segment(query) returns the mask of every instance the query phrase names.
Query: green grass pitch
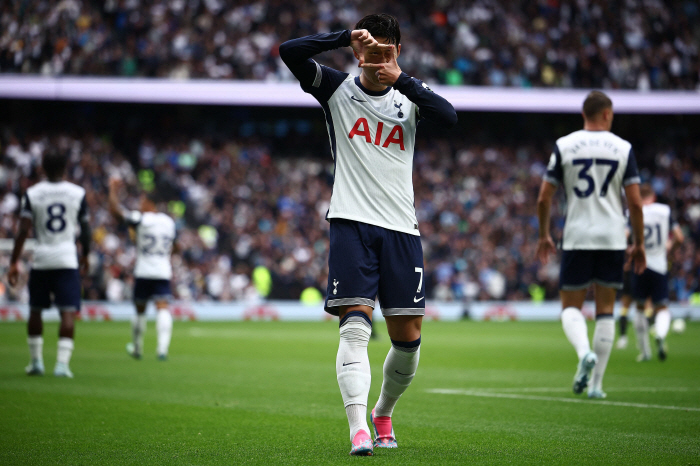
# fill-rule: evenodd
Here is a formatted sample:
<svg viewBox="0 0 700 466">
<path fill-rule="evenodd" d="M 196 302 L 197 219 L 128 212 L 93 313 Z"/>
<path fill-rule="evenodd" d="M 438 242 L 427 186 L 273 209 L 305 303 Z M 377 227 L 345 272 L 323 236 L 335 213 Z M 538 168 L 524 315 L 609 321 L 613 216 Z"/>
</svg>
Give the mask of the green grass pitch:
<svg viewBox="0 0 700 466">
<path fill-rule="evenodd" d="M 44 326 L 46 377 L 27 377 L 22 370 L 29 359 L 24 324 L 0 323 L 0 465 L 26 464 L 77 465 L 131 464 L 135 465 L 276 464 L 451 464 L 700 465 L 700 325 L 692 323 L 682 335 L 669 335 L 669 360 L 635 363 L 634 337 L 628 350 L 614 350 L 604 383 L 609 398 L 596 402 L 570 392 L 577 359 L 558 323 L 425 322 L 421 359 L 417 376 L 395 410 L 394 424 L 400 449 L 377 451 L 374 457 L 349 457 L 348 428 L 334 372 L 338 333 L 336 323 L 239 322 L 227 323 L 176 322 L 169 361 L 156 361 L 154 324 L 149 322 L 144 360 L 134 361 L 123 350 L 131 335 L 128 322 L 78 323 L 72 380 L 54 378 L 51 374 L 55 360 L 57 324 Z M 383 360 L 391 342 L 381 327 L 379 339 L 370 342 L 373 381 L 369 404 L 375 404 L 380 387 Z"/>
</svg>

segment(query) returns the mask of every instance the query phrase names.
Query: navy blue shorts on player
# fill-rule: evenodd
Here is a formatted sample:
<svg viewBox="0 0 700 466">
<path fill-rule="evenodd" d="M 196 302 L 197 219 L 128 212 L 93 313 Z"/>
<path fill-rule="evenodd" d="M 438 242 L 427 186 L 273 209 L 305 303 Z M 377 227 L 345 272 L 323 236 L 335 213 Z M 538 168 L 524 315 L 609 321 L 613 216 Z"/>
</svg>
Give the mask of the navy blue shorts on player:
<svg viewBox="0 0 700 466">
<path fill-rule="evenodd" d="M 359 222 L 341 219 L 331 219 L 330 230 L 329 276 L 325 308 L 328 313 L 338 316 L 339 306 L 362 305 L 373 307 L 377 296 L 384 316 L 399 315 L 425 315 L 425 283 L 421 237 Z"/>
<path fill-rule="evenodd" d="M 81 286 L 79 273 L 77 269 L 60 269 L 40 270 L 32 269 L 30 273 L 28 286 L 30 298 L 30 308 L 48 309 L 54 305 L 60 310 L 72 310 L 79 312 L 81 304 Z"/>
<path fill-rule="evenodd" d="M 164 279 L 154 279 L 136 278 L 134 289 L 134 302 L 138 304 L 143 304 L 150 300 L 155 300 L 170 299 L 171 295 L 170 280 Z"/>
<path fill-rule="evenodd" d="M 663 305 L 668 304 L 669 299 L 668 286 L 668 279 L 666 274 L 661 274 L 647 268 L 641 275 L 633 274 L 632 283 L 632 295 L 635 301 L 642 302 L 650 297 L 654 305 Z"/>
<path fill-rule="evenodd" d="M 563 250 L 562 255 L 560 274 L 560 290 L 577 290 L 587 288 L 592 282 L 611 288 L 622 289 L 623 283 L 624 250 Z"/>
</svg>

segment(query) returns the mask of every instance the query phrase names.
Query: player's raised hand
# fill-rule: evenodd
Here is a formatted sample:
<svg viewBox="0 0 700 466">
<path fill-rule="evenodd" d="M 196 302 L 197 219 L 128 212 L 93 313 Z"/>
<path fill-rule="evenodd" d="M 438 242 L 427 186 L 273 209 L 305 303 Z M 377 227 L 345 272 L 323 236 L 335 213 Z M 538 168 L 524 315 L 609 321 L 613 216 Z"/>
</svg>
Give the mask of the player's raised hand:
<svg viewBox="0 0 700 466">
<path fill-rule="evenodd" d="M 538 241 L 536 253 L 537 257 L 542 264 L 546 265 L 549 261 L 549 256 L 556 252 L 556 247 L 550 235 L 546 237 L 542 238 L 541 237 Z"/>
<path fill-rule="evenodd" d="M 365 29 L 361 29 L 359 30 L 353 30 L 351 33 L 351 42 L 350 46 L 352 47 L 356 54 L 360 56 L 361 63 L 363 59 L 363 52 L 365 47 L 375 46 L 379 44 L 370 33 Z"/>
<path fill-rule="evenodd" d="M 88 256 L 83 255 L 80 259 L 79 262 L 80 275 L 83 277 L 87 277 L 89 270 L 89 261 Z"/>
<path fill-rule="evenodd" d="M 117 191 L 121 185 L 122 181 L 119 177 L 115 176 L 110 176 L 109 181 L 109 190 L 112 191 Z"/>
<path fill-rule="evenodd" d="M 633 270 L 635 274 L 639 274 L 643 273 L 646 268 L 646 257 L 644 245 L 636 244 L 629 247 L 627 251 L 627 260 L 625 265 L 629 267 L 631 265 Z"/>
<path fill-rule="evenodd" d="M 15 263 L 11 263 L 9 268 L 8 275 L 8 282 L 10 286 L 14 288 L 17 285 L 19 277 L 19 267 L 17 262 L 13 262 Z"/>
<path fill-rule="evenodd" d="M 398 52 L 396 46 L 392 44 L 380 44 L 375 47 L 371 47 L 366 50 L 369 59 L 359 65 L 362 68 L 374 70 L 379 83 L 389 86 L 393 86 L 400 76 L 402 72 L 397 62 Z M 378 60 L 373 59 L 373 55 L 378 55 Z"/>
</svg>

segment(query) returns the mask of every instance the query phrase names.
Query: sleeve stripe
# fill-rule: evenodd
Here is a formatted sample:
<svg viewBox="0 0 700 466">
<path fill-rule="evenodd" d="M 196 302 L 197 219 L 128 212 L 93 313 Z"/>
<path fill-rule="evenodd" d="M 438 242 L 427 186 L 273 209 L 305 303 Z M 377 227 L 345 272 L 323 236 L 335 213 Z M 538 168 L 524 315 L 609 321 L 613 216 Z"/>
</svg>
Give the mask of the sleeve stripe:
<svg viewBox="0 0 700 466">
<path fill-rule="evenodd" d="M 315 60 L 314 62 L 316 66 L 316 75 L 313 83 L 312 86 L 313 87 L 319 88 L 321 84 L 322 78 L 322 72 L 321 67 Z"/>
<path fill-rule="evenodd" d="M 624 186 L 628 186 L 634 184 L 641 184 L 641 179 L 639 176 L 635 176 L 627 179 L 624 181 Z"/>
</svg>

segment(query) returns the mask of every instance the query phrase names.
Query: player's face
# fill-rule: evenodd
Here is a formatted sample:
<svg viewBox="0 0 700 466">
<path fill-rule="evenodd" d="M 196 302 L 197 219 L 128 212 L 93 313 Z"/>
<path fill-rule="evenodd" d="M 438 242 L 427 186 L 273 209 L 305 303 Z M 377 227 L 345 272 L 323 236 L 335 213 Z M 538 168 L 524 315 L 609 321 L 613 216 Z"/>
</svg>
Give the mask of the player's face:
<svg viewBox="0 0 700 466">
<path fill-rule="evenodd" d="M 365 47 L 363 50 L 363 61 L 366 63 L 389 63 L 394 58 L 398 58 L 402 46 L 399 44 L 392 49 L 373 47 Z M 368 79 L 374 84 L 381 85 L 376 75 L 376 71 L 371 69 L 364 69 L 363 72 Z M 379 37 L 374 38 L 381 44 L 390 44 L 387 38 Z"/>
</svg>

